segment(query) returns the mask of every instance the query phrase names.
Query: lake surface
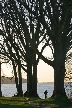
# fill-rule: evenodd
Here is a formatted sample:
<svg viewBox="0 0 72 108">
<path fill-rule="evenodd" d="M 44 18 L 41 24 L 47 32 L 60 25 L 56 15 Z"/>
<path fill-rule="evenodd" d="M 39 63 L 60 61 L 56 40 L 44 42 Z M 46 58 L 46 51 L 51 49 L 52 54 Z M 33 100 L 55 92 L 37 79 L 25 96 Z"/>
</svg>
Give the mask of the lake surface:
<svg viewBox="0 0 72 108">
<path fill-rule="evenodd" d="M 37 86 L 37 91 L 40 98 L 44 99 L 45 98 L 44 93 L 45 90 L 49 91 L 48 92 L 48 93 L 47 97 L 51 97 L 53 93 L 54 87 L 54 83 L 53 82 L 50 82 L 46 83 L 38 83 Z M 17 90 L 16 89 L 16 85 L 14 84 L 2 84 L 1 88 L 2 92 L 2 95 L 6 97 L 10 97 L 14 95 L 15 93 L 16 95 Z M 22 87 L 23 91 L 23 94 L 27 89 L 27 83 L 23 83 Z"/>
</svg>

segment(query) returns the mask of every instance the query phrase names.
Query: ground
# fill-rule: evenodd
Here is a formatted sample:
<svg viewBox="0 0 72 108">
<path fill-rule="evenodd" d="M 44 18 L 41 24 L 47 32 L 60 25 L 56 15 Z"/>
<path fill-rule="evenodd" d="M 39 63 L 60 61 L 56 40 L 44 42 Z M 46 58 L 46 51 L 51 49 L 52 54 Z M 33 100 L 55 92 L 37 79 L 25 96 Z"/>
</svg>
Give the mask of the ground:
<svg viewBox="0 0 72 108">
<path fill-rule="evenodd" d="M 37 98 L 33 98 L 25 97 L 27 98 L 21 97 L 1 97 L 0 100 L 0 108 L 7 108 L 5 107 L 10 108 L 72 108 L 72 104 L 71 100 L 64 98 L 63 97 L 59 99 L 50 98 L 44 99 Z"/>
</svg>

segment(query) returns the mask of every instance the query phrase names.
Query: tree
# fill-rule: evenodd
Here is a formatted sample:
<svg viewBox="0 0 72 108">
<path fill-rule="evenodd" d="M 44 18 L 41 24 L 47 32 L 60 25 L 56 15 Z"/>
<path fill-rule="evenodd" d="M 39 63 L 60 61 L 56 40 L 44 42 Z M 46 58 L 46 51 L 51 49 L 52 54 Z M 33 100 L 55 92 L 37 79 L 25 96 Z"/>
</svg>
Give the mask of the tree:
<svg viewBox="0 0 72 108">
<path fill-rule="evenodd" d="M 44 60 L 46 63 L 54 68 L 54 91 L 53 96 L 64 95 L 65 95 L 64 84 L 65 68 L 65 61 L 67 52 L 71 49 L 72 45 L 72 22 L 71 18 L 72 14 L 72 6 L 71 8 L 72 1 L 70 0 L 71 1 L 59 0 L 60 1 L 56 0 L 52 0 L 48 1 L 42 0 L 35 0 L 33 3 L 32 0 L 26 2 L 26 1 L 17 0 L 18 2 L 28 10 L 28 12 L 32 14 L 33 19 L 36 19 L 38 23 L 39 22 L 42 26 L 40 27 L 44 28 L 41 30 L 45 31 L 42 33 L 46 32 L 46 34 L 49 39 L 49 41 L 46 41 L 45 45 L 42 47 L 42 51 L 40 53 L 36 48 L 36 52 L 40 57 L 40 58 Z M 42 52 L 47 45 L 49 45 L 52 50 L 54 60 L 52 61 L 46 59 L 42 54 Z M 30 44 L 32 45 L 32 40 Z M 32 47 L 34 51 L 35 51 L 33 47 Z M 44 39 L 46 39 L 45 36 Z M 33 7 L 30 6 L 32 5 Z"/>
<path fill-rule="evenodd" d="M 71 15 L 72 17 L 71 9 L 72 11 L 71 4 L 72 4 L 71 0 L 69 2 L 64 0 L 52 0 L 48 1 L 42 0 L 36 0 L 33 2 L 32 0 L 26 1 L 17 0 L 17 1 L 15 4 L 14 0 L 11 0 L 14 2 L 13 5 L 16 4 L 17 2 L 20 7 L 17 11 L 16 5 L 14 8 L 15 12 L 14 16 L 15 14 L 16 16 L 16 12 L 18 12 L 16 19 L 16 17 L 13 17 L 13 19 L 17 20 L 18 17 L 18 21 L 20 25 L 21 30 L 25 34 L 24 36 L 27 41 L 26 40 L 28 46 L 30 45 L 32 49 L 40 58 L 41 59 L 49 65 L 53 67 L 54 69 L 54 91 L 53 96 L 64 95 L 65 95 L 64 85 L 65 67 L 65 61 L 67 52 L 71 49 L 72 45 L 72 26 Z M 31 32 L 29 32 L 30 17 L 32 17 L 32 22 L 34 25 L 34 29 L 39 26 L 40 27 L 38 31 L 39 32 L 38 37 L 39 41 L 37 45 L 40 43 L 44 42 L 43 47 L 42 45 L 41 53 L 36 46 L 36 49 L 33 45 L 32 39 L 30 35 Z M 53 56 L 53 59 L 50 60 L 43 56 L 42 53 L 47 45 L 48 46 L 51 48 Z M 16 34 L 19 38 L 22 43 L 25 43 L 21 41 L 21 36 L 22 32 L 18 29 L 17 34 Z M 38 23 L 38 26 L 35 27 L 35 23 L 37 25 Z M 28 15 L 31 14 L 31 16 Z M 17 28 L 16 25 L 15 28 Z M 19 27 L 18 24 L 17 26 Z M 66 11 L 67 9 L 67 13 Z M 21 49 L 20 50 L 21 52 Z M 22 55 L 22 52 L 21 53 Z"/>
<path fill-rule="evenodd" d="M 28 89 L 28 93 L 30 91 L 31 92 L 31 96 L 34 93 L 35 95 L 37 95 L 37 61 L 36 61 L 36 54 L 33 52 L 33 54 L 31 55 L 31 54 L 30 55 L 28 51 L 31 50 L 30 46 L 29 45 L 30 42 L 29 41 L 28 42 L 26 37 L 24 37 L 24 34 L 27 35 L 27 32 L 25 32 L 22 30 L 25 29 L 25 27 L 28 26 L 25 24 L 25 19 L 24 19 L 24 23 L 26 26 L 24 27 L 24 28 L 20 27 L 24 25 L 22 24 L 23 19 L 21 15 L 21 13 L 19 13 L 19 11 L 18 11 L 18 7 L 16 6 L 16 3 L 14 1 L 10 1 L 10 3 L 7 2 L 5 3 L 5 6 L 7 6 L 7 7 L 5 7 L 5 11 L 4 11 L 5 13 L 2 12 L 4 14 L 4 16 L 2 16 L 2 19 L 3 19 L 5 25 L 6 31 L 4 30 L 4 31 L 2 31 L 3 33 L 2 35 L 4 36 L 4 41 L 6 43 L 6 46 L 8 48 L 8 51 L 11 56 L 13 58 L 11 59 L 13 64 L 13 67 L 15 71 L 15 64 L 14 64 L 14 60 L 15 60 L 15 62 L 17 62 L 20 68 L 19 58 L 18 60 L 19 56 L 21 55 L 22 58 L 20 59 L 25 60 L 25 59 L 28 59 L 26 61 L 27 62 L 27 76 L 29 77 L 27 78 L 29 80 L 28 83 L 30 84 L 28 86 L 27 88 L 30 88 Z M 32 80 L 32 66 L 35 67 L 33 68 L 34 72 L 33 72 L 33 81 L 31 81 Z M 13 54 L 13 51 L 15 51 L 16 55 Z M 17 81 L 17 77 L 16 77 L 16 80 L 17 82 L 16 83 L 17 85 L 19 85 L 17 84 L 18 81 Z M 4 33 L 6 34 L 7 31 L 7 35 L 4 36 Z M 9 5 L 11 5 L 11 8 L 9 8 Z M 22 35 L 22 32 L 24 32 L 24 34 Z M 33 55 L 33 60 L 32 60 L 32 55 Z M 18 76 L 16 75 L 16 72 L 14 72 L 15 75 Z M 19 71 L 19 76 L 21 75 Z M 11 13 L 11 16 L 10 16 L 10 13 Z M 19 24 L 16 26 L 16 24 Z M 22 11 L 21 9 L 20 11 Z M 4 25 L 2 27 L 3 28 Z M 17 28 L 17 26 L 19 27 Z M 33 39 L 33 41 L 35 40 Z M 22 47 L 23 49 L 21 49 Z M 19 53 L 21 54 L 19 55 Z M 14 59 L 13 61 L 12 59 Z M 20 79 L 20 81 L 22 80 Z M 32 85 L 34 86 L 32 87 Z M 20 86 L 19 88 L 21 88 Z M 33 90 L 31 90 L 33 88 Z M 24 43 L 25 40 L 25 43 Z M 34 45 L 35 45 L 35 42 Z M 36 78 L 35 75 L 36 75 Z M 13 6 L 15 6 L 13 7 Z M 7 10 L 7 9 L 9 9 Z M 9 17 L 8 16 L 9 15 Z M 15 15 L 13 16 L 13 15 Z M 17 19 L 17 18 L 19 18 Z M 21 20 L 19 21 L 19 20 Z M 16 42 L 16 41 L 18 41 Z M 25 45 L 25 44 L 27 44 Z M 26 53 L 25 52 L 26 51 Z M 30 51 L 30 52 L 32 52 Z M 21 85 L 21 83 L 20 84 Z M 11 4 L 10 4 L 11 3 Z M 21 25 L 21 26 L 20 26 Z M 22 28 L 22 29 L 21 29 Z M 16 41 L 15 41 L 16 40 Z M 21 44 L 21 45 L 20 45 Z M 13 50 L 12 49 L 13 49 Z M 24 51 L 24 52 L 23 52 Z M 33 61 L 33 62 L 32 62 Z M 20 69 L 19 69 L 20 70 Z M 35 73 L 35 74 L 34 74 Z M 36 79 L 36 80 L 35 79 Z M 33 83 L 32 83 L 33 82 Z M 30 86 L 31 85 L 31 86 Z"/>
<path fill-rule="evenodd" d="M 11 27 L 13 26 L 8 24 L 10 23 L 9 20 L 10 22 L 10 17 L 7 18 L 6 16 L 6 18 L 2 16 L 4 14 L 2 10 L 1 15 L 1 32 L 0 33 L 2 34 L 0 34 L 2 38 L 1 37 L 1 41 L 4 41 L 0 43 L 0 50 L 1 48 L 0 54 L 2 54 L 8 57 L 12 62 L 14 70 L 15 79 L 17 90 L 19 96 L 23 96 L 22 89 L 22 84 L 21 69 L 21 64 L 19 64 L 20 62 L 20 57 L 19 59 L 20 56 L 18 50 L 17 52 L 17 47 L 15 43 L 14 45 L 15 41 L 15 36 L 14 38 L 13 34 L 9 34 L 13 32 L 10 30 L 13 30 L 9 27 Z M 18 65 L 18 71 L 19 75 L 18 73 L 19 79 L 19 83 L 18 85 L 18 80 L 16 70 L 15 61 Z M 7 21 L 7 23 L 4 23 L 4 21 Z M 5 30 L 6 25 L 7 27 Z M 6 10 L 5 10 L 6 12 L 8 11 Z M 15 51 L 16 55 L 14 53 Z M 6 7 L 5 9 L 7 9 Z M 12 29 L 14 30 L 14 28 Z M 15 47 L 13 46 L 15 45 Z M 14 47 L 14 50 L 13 48 Z"/>
</svg>

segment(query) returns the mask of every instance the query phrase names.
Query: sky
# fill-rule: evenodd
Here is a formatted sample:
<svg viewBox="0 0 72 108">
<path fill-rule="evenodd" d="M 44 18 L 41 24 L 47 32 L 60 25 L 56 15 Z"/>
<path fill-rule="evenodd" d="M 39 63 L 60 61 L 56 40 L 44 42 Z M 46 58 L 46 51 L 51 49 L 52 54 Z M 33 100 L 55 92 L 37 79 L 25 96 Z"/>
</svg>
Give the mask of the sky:
<svg viewBox="0 0 72 108">
<path fill-rule="evenodd" d="M 54 72 L 53 68 L 46 63 L 41 60 L 40 59 L 37 67 L 37 74 L 38 82 L 53 82 L 54 80 Z M 1 67 L 2 67 L 2 75 L 5 74 L 7 76 L 11 76 L 12 74 L 12 69 L 9 64 L 7 64 L 3 63 Z M 51 55 L 51 51 L 49 47 L 46 47 L 46 48 L 43 53 L 44 56 L 50 57 Z M 22 76 L 23 78 L 27 78 L 27 77 L 26 73 L 23 72 Z"/>
<path fill-rule="evenodd" d="M 38 82 L 54 82 L 54 69 L 46 63 L 42 61 L 41 59 L 39 60 L 38 66 L 37 66 L 37 78 L 38 78 Z M 9 64 L 6 64 L 4 63 L 4 64 L 2 64 L 2 73 L 4 73 L 6 76 L 12 76 L 12 69 Z M 46 57 L 51 57 L 52 56 L 52 53 L 49 47 L 46 47 L 43 53 L 44 56 L 46 56 Z M 27 76 L 25 72 L 22 72 L 22 77 L 26 79 L 27 78 Z M 72 49 L 71 49 L 71 52 L 72 52 Z M 3 74 L 2 75 L 3 75 Z"/>
<path fill-rule="evenodd" d="M 37 74 L 38 82 L 53 82 L 54 80 L 54 71 L 52 67 L 45 63 L 41 60 L 40 60 L 38 65 L 37 68 Z M 12 76 L 12 70 L 8 64 L 2 64 L 1 68 L 2 66 L 2 75 L 11 76 Z M 26 73 L 24 73 L 22 74 L 23 78 L 27 78 Z"/>
<path fill-rule="evenodd" d="M 54 82 L 54 69 L 46 63 L 41 60 L 40 59 L 38 66 L 38 82 Z"/>
<path fill-rule="evenodd" d="M 53 68 L 41 60 L 40 60 L 37 67 L 37 74 L 38 82 L 53 82 L 54 80 L 54 72 Z M 8 76 L 12 76 L 12 69 L 10 65 L 8 64 L 3 63 L 2 66 L 2 75 Z M 51 57 L 52 53 L 50 48 L 48 47 L 46 47 L 43 53 L 43 55 L 47 57 Z M 22 75 L 24 77 L 22 78 L 27 78 L 26 72 L 25 74 L 24 71 Z M 38 48 L 39 48 L 39 51 L 41 51 L 42 45 L 41 43 Z M 1 42 L 2 42 L 1 36 L 0 38 Z"/>
</svg>

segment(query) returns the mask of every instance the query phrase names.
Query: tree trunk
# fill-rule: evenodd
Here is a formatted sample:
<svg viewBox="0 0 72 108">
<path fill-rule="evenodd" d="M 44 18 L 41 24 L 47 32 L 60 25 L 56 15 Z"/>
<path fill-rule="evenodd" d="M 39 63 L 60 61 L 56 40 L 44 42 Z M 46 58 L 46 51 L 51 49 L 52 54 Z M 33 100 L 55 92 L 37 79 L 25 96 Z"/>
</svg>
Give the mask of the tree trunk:
<svg viewBox="0 0 72 108">
<path fill-rule="evenodd" d="M 31 53 L 31 48 L 29 48 L 29 52 L 27 54 L 27 90 L 24 94 L 24 96 L 31 96 L 32 94 L 32 53 L 31 55 L 32 51 Z"/>
<path fill-rule="evenodd" d="M 32 64 L 30 62 L 28 65 L 27 78 L 27 90 L 29 94 L 30 95 L 31 95 L 32 87 Z"/>
<path fill-rule="evenodd" d="M 36 54 L 34 52 L 33 57 L 33 75 L 32 88 L 32 92 L 33 96 L 38 97 L 37 90 L 37 65 L 36 58 Z"/>
<path fill-rule="evenodd" d="M 27 90 L 24 94 L 24 96 L 31 96 L 32 94 L 32 64 L 30 63 L 30 59 L 27 63 Z"/>
<path fill-rule="evenodd" d="M 63 51 L 62 50 L 61 43 L 60 45 L 59 43 L 55 45 L 54 52 L 54 89 L 53 96 L 57 96 L 56 97 L 60 95 L 61 96 L 65 96 L 66 95 L 64 87 L 64 82 L 65 68 L 65 56 Z"/>
<path fill-rule="evenodd" d="M 54 70 L 54 94 L 52 95 L 56 96 L 61 95 L 67 95 L 65 94 L 64 83 L 64 77 L 65 71 L 64 73 L 65 70 L 66 69 L 59 64 L 60 65 L 56 66 L 56 68 Z"/>
<path fill-rule="evenodd" d="M 13 62 L 12 61 L 14 71 L 15 81 L 17 90 L 17 94 L 19 92 L 18 85 L 18 79 L 16 69 L 15 63 Z"/>
<path fill-rule="evenodd" d="M 21 62 L 19 57 L 18 68 L 19 80 L 19 89 L 18 96 L 23 96 L 22 85 L 22 81 L 21 68 Z"/>
</svg>

